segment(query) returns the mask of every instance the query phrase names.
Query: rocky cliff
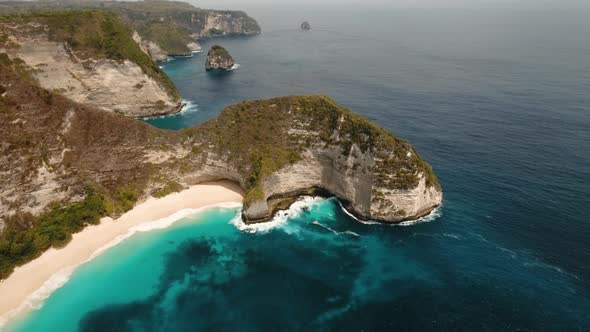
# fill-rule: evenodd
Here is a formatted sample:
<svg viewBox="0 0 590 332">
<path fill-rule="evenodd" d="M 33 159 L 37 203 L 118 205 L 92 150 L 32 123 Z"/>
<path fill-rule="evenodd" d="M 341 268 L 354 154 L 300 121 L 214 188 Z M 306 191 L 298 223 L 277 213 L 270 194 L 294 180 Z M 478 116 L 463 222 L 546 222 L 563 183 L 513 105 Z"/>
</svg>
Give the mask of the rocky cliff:
<svg viewBox="0 0 590 332">
<path fill-rule="evenodd" d="M 223 71 L 227 71 L 231 70 L 234 66 L 235 62 L 233 58 L 226 49 L 219 45 L 213 45 L 208 52 L 206 63 L 206 71 L 216 71 L 218 72 Z"/>
<path fill-rule="evenodd" d="M 191 163 L 204 162 L 203 166 L 195 170 L 189 177 L 226 178 L 240 182 L 246 191 L 245 206 L 243 215 L 245 222 L 259 222 L 269 220 L 277 208 L 288 206 L 292 200 L 301 194 L 327 194 L 337 196 L 348 210 L 359 218 L 394 223 L 418 218 L 428 213 L 442 202 L 442 194 L 440 186 L 430 167 L 420 157 L 411 145 L 395 137 L 380 127 L 342 107 L 329 98 L 321 96 L 294 96 L 261 101 L 245 102 L 227 107 L 219 117 L 186 132 L 193 138 L 192 148 L 201 152 L 194 156 Z"/>
<path fill-rule="evenodd" d="M 102 12 L 61 12 L 59 13 L 31 14 L 7 16 L 0 18 L 0 51 L 25 61 L 27 65 L 34 69 L 34 76 L 42 87 L 61 94 L 77 102 L 94 105 L 102 109 L 119 113 L 134 117 L 141 117 L 175 113 L 181 110 L 180 99 L 173 84 L 166 75 L 139 47 L 133 40 L 133 31 L 113 15 Z"/>
<path fill-rule="evenodd" d="M 359 218 L 393 222 L 414 219 L 426 214 L 441 203 L 442 195 L 440 186 L 430 167 L 419 156 L 412 146 L 365 119 L 349 111 L 324 96 L 296 96 L 246 102 L 227 107 L 219 117 L 180 132 L 161 130 L 125 116 L 80 104 L 40 87 L 35 77 L 37 73 L 23 61 L 0 53 L 0 184 L 0 229 L 0 278 L 11 272 L 13 267 L 35 257 L 48 248 L 65 244 L 73 233 L 104 215 L 117 216 L 148 196 L 160 196 L 206 180 L 227 179 L 238 182 L 246 191 L 243 216 L 247 222 L 261 222 L 270 219 L 276 209 L 285 208 L 300 194 L 324 194 L 337 196 L 348 210 Z"/>
<path fill-rule="evenodd" d="M 197 8 L 185 2 L 169 1 L 69 1 L 65 2 L 48 0 L 40 2 L 0 2 L 0 13 L 9 14 L 39 12 L 49 12 L 79 10 L 97 10 L 108 11 L 116 15 L 137 32 L 135 38 L 142 47 L 142 49 L 156 61 L 165 61 L 170 56 L 187 56 L 202 49 L 196 39 L 226 35 L 252 35 L 259 34 L 261 30 L 257 22 L 242 11 L 222 11 Z"/>
</svg>

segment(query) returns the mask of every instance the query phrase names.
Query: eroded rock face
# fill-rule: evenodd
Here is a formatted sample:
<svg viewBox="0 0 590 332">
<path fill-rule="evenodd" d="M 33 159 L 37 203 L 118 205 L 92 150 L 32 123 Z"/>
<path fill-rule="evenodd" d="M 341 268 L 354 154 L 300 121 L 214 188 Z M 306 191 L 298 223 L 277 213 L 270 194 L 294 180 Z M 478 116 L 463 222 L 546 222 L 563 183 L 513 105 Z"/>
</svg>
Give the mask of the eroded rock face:
<svg viewBox="0 0 590 332">
<path fill-rule="evenodd" d="M 202 47 L 199 43 L 195 41 L 196 42 L 192 42 L 188 44 L 187 43 L 187 48 L 193 53 L 198 52 L 202 52 Z"/>
<path fill-rule="evenodd" d="M 83 200 L 92 188 L 110 201 L 118 201 L 121 193 L 133 188 L 133 199 L 140 200 L 148 197 L 167 184 L 174 183 L 180 188 L 205 181 L 226 179 L 238 182 L 246 191 L 242 218 L 249 223 L 269 221 L 278 208 L 285 208 L 301 194 L 335 195 L 350 212 L 359 218 L 394 223 L 423 216 L 442 203 L 442 191 L 436 177 L 410 144 L 396 138 L 383 129 L 323 96 L 294 96 L 238 103 L 227 107 L 217 118 L 179 132 L 158 129 L 140 121 L 78 103 L 39 87 L 26 71 L 12 71 L 9 67 L 21 64 L 0 53 L 0 79 L 4 92 L 0 98 L 0 131 L 3 135 L 0 145 L 0 180 L 4 185 L 0 191 L 0 227 L 11 216 L 22 212 L 37 216 L 55 203 L 63 204 Z"/>
<path fill-rule="evenodd" d="M 420 174 L 420 179 L 416 187 L 405 189 L 389 189 L 377 183 L 373 171 L 375 165 L 374 158 L 371 153 L 362 153 L 357 145 L 353 145 L 349 154 L 343 156 L 339 148 L 331 147 L 305 150 L 302 160 L 275 173 L 266 178 L 263 183 L 264 193 L 264 198 L 256 201 L 243 211 L 244 220 L 250 223 L 263 222 L 272 218 L 275 212 L 269 201 L 277 198 L 288 199 L 305 194 L 327 194 L 335 196 L 341 201 L 346 209 L 360 219 L 394 223 L 416 219 L 426 215 L 442 203 L 442 192 L 434 186 L 427 187 L 424 175 Z"/>
<path fill-rule="evenodd" d="M 345 109 L 326 97 L 318 96 L 293 96 L 261 101 L 244 102 L 227 107 L 219 117 L 188 131 L 195 134 L 194 145 L 197 151 L 204 151 L 191 162 L 200 162 L 203 166 L 190 175 L 194 179 L 210 176 L 238 181 L 246 191 L 243 218 L 247 223 L 256 223 L 270 220 L 278 208 L 283 208 L 300 195 L 335 195 L 348 210 L 360 219 L 394 223 L 416 219 L 429 213 L 442 203 L 442 190 L 430 167 L 419 156 L 411 145 L 395 137 L 369 121 Z"/>
<path fill-rule="evenodd" d="M 150 56 L 153 61 L 168 61 L 168 54 L 162 50 L 160 46 L 156 43 L 151 41 L 145 40 L 136 32 L 134 32 L 133 37 L 134 41 L 139 45 L 143 52 Z"/>
<path fill-rule="evenodd" d="M 220 72 L 227 71 L 231 70 L 234 66 L 235 62 L 233 58 L 226 49 L 218 45 L 213 45 L 210 49 L 208 53 L 206 65 L 206 70 L 209 71 Z"/>
<path fill-rule="evenodd" d="M 151 41 L 144 39 L 136 32 L 134 32 L 133 39 L 138 44 L 142 51 L 151 57 L 154 62 L 161 62 L 168 61 L 171 56 L 190 56 L 194 53 L 201 52 L 203 47 L 196 41 L 188 43 L 186 46 L 187 51 L 179 54 L 170 54 L 162 49 L 156 42 Z"/>
<path fill-rule="evenodd" d="M 82 59 L 67 43 L 50 40 L 47 29 L 42 27 L 36 27 L 25 34 L 26 29 L 18 26 L 6 24 L 0 27 L 9 34 L 14 42 L 19 47 L 4 48 L 0 47 L 0 52 L 5 52 L 13 58 L 20 58 L 30 67 L 34 70 L 34 75 L 41 87 L 63 95 L 76 102 L 93 105 L 101 109 L 122 114 L 133 117 L 144 117 L 168 114 L 173 114 L 179 112 L 182 106 L 178 95 L 174 95 L 153 77 L 148 76 L 137 63 L 127 60 L 119 60 L 89 57 Z M 147 43 L 146 50 L 153 58 L 162 59 L 167 58 L 154 43 Z"/>
<path fill-rule="evenodd" d="M 242 12 L 232 11 L 217 11 L 211 10 L 207 12 L 204 25 L 200 31 L 193 33 L 193 36 L 197 38 L 202 37 L 211 37 L 221 35 L 255 35 L 260 33 L 261 31 L 260 27 L 256 21 Z M 197 15 L 193 15 L 192 20 L 194 22 L 198 22 L 201 18 Z"/>
</svg>

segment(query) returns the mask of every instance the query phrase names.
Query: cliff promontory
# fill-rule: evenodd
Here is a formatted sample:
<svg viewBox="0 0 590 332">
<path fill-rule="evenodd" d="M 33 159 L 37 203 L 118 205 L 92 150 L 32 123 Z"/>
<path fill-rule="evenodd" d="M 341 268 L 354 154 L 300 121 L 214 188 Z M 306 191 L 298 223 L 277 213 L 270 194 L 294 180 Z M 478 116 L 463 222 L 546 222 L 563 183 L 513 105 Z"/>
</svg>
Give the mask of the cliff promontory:
<svg viewBox="0 0 590 332">
<path fill-rule="evenodd" d="M 206 63 L 206 71 L 222 72 L 231 70 L 234 67 L 235 63 L 234 59 L 226 49 L 219 45 L 213 45 L 208 52 Z"/>
<path fill-rule="evenodd" d="M 246 193 L 243 216 L 245 221 L 251 223 L 269 220 L 277 209 L 290 205 L 293 199 L 303 194 L 328 194 L 338 197 L 345 207 L 360 219 L 370 219 L 393 223 L 415 219 L 427 214 L 442 202 L 442 194 L 440 186 L 429 165 L 424 162 L 410 144 L 397 138 L 368 120 L 342 107 L 329 98 L 322 96 L 290 96 L 261 101 L 249 101 L 230 106 L 217 118 L 186 131 L 191 138 L 191 147 L 200 153 L 191 156 L 191 164 L 203 163 L 186 179 L 215 178 L 231 179 L 240 182 Z"/>
<path fill-rule="evenodd" d="M 295 96 L 244 102 L 227 107 L 219 116 L 200 125 L 178 132 L 157 129 L 141 121 L 81 104 L 39 86 L 36 71 L 20 59 L 0 53 L 0 184 L 0 278 L 7 276 L 14 267 L 36 257 L 51 246 L 64 246 L 75 232 L 107 215 L 118 216 L 149 196 L 162 196 L 199 182 L 225 178 L 239 183 L 246 192 L 242 217 L 247 222 L 260 222 L 270 219 L 277 209 L 287 207 L 300 194 L 325 194 L 337 196 L 346 208 L 357 217 L 393 223 L 417 218 L 428 213 L 442 202 L 442 194 L 440 186 L 430 167 L 419 156 L 411 145 L 323 96 Z"/>
</svg>

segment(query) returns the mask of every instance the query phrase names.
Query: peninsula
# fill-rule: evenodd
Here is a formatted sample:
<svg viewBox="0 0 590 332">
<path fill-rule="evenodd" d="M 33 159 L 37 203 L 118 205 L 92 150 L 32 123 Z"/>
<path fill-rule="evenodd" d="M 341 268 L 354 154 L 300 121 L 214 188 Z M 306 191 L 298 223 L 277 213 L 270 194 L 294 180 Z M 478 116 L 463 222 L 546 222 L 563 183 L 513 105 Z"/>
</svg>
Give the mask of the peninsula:
<svg viewBox="0 0 590 332">
<path fill-rule="evenodd" d="M 179 107 L 180 97 L 174 85 L 143 47 L 133 27 L 133 19 L 109 10 L 72 10 L 0 16 L 0 184 L 0 280 L 9 277 L 15 268 L 36 259 L 49 249 L 66 248 L 72 237 L 92 225 L 102 225 L 107 218 L 124 220 L 151 205 L 155 198 L 164 198 L 169 205 L 194 208 L 224 202 L 242 202 L 242 218 L 247 224 L 270 221 L 277 210 L 288 208 L 300 195 L 336 196 L 348 211 L 359 219 L 393 223 L 421 218 L 442 203 L 442 189 L 431 168 L 411 145 L 325 96 L 315 95 L 291 96 L 244 102 L 229 106 L 216 118 L 181 131 L 162 130 L 133 118 L 174 112 Z M 231 181 L 231 185 L 216 189 L 220 199 L 200 201 L 186 207 L 171 197 L 187 198 L 186 191 L 213 181 Z M 115 237 L 130 229 L 122 226 L 107 232 Z M 160 218 L 167 213 L 153 213 L 145 221 Z M 102 233 L 101 243 L 116 239 Z M 202 27 L 197 33 L 220 34 Z M 230 34 L 236 31 L 233 26 L 223 26 Z M 133 226 L 139 221 L 134 219 L 124 225 Z M 198 187 L 201 195 L 208 187 Z M 260 31 L 250 27 L 242 31 Z M 242 16 L 241 22 L 252 22 Z"/>
</svg>

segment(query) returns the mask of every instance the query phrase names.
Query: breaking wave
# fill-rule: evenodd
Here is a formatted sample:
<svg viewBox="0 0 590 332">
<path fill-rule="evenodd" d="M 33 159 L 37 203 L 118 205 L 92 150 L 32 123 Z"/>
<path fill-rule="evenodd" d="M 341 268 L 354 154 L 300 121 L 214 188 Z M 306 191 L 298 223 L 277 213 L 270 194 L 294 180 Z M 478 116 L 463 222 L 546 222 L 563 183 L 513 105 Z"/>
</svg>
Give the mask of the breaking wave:
<svg viewBox="0 0 590 332">
<path fill-rule="evenodd" d="M 395 226 L 399 226 L 403 227 L 412 226 L 418 224 L 430 222 L 435 220 L 442 216 L 441 206 L 434 209 L 427 215 L 423 217 L 419 218 L 415 220 L 405 221 L 400 223 L 388 224 L 372 220 L 361 220 L 356 217 L 351 213 L 338 201 L 338 203 L 343 211 L 350 217 L 355 220 L 361 223 L 368 225 L 376 225 Z"/>
<path fill-rule="evenodd" d="M 144 120 L 151 119 L 160 119 L 164 118 L 173 117 L 186 114 L 191 113 L 197 112 L 199 109 L 199 107 L 197 103 L 193 101 L 182 99 L 181 101 L 182 107 L 181 111 L 177 113 L 171 114 L 162 115 L 153 117 L 145 117 Z"/>
<path fill-rule="evenodd" d="M 246 224 L 242 219 L 240 214 L 229 222 L 241 231 L 249 233 L 263 233 L 286 224 L 289 218 L 297 217 L 314 205 L 324 202 L 326 199 L 318 197 L 302 196 L 286 210 L 279 210 L 270 221 L 256 224 Z"/>
</svg>

